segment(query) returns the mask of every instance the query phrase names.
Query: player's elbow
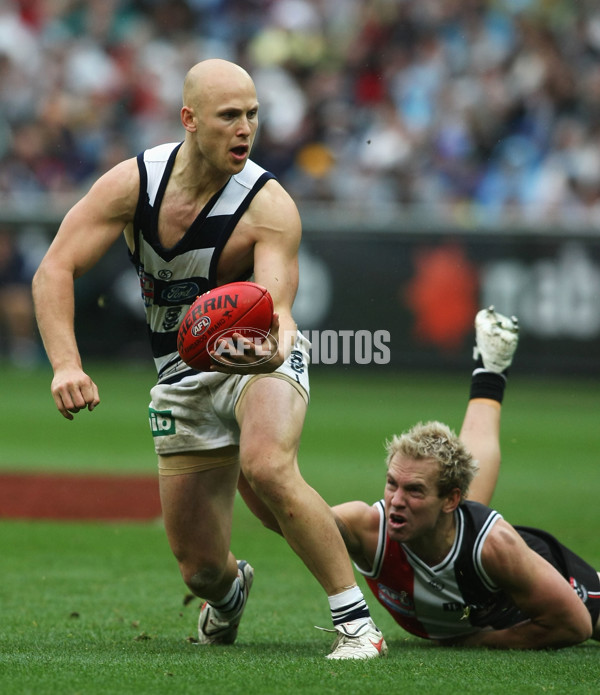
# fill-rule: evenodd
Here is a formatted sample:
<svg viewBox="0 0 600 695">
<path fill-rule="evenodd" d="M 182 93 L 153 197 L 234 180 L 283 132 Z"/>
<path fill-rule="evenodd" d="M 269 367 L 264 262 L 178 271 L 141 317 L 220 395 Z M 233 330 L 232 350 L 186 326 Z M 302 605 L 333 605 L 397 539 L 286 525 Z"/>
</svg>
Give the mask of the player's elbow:
<svg viewBox="0 0 600 695">
<path fill-rule="evenodd" d="M 566 621 L 571 645 L 580 643 L 590 639 L 593 635 L 593 627 L 591 615 L 583 602 L 578 599 L 576 606 L 568 613 L 569 619 Z"/>
<path fill-rule="evenodd" d="M 583 616 L 582 618 L 574 618 L 566 620 L 561 623 L 560 627 L 555 630 L 553 638 L 547 646 L 551 648 L 562 648 L 577 645 L 591 638 L 593 633 L 591 621 L 591 618 Z"/>
<path fill-rule="evenodd" d="M 571 640 L 570 644 L 573 645 L 583 642 L 591 638 L 593 633 L 593 629 L 591 619 L 588 615 L 585 620 L 581 620 L 571 626 L 570 632 L 571 636 Z"/>
<path fill-rule="evenodd" d="M 45 266 L 42 262 L 33 276 L 31 286 L 33 300 L 36 304 L 42 301 L 45 294 L 45 288 L 47 284 L 46 274 L 47 275 Z"/>
<path fill-rule="evenodd" d="M 69 276 L 69 273 L 74 276 L 74 272 L 68 267 L 56 262 L 53 257 L 49 254 L 44 257 L 33 275 L 31 286 L 34 300 L 38 302 L 47 298 L 48 292 L 59 285 L 64 278 Z"/>
</svg>

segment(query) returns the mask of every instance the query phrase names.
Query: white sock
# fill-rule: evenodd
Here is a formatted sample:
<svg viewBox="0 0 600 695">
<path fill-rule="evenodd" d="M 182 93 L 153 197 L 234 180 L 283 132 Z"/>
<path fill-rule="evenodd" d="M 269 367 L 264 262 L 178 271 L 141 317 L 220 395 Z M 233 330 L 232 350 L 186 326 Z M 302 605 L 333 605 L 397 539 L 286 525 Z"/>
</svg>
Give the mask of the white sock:
<svg viewBox="0 0 600 695">
<path fill-rule="evenodd" d="M 362 592 L 357 585 L 340 593 L 328 597 L 333 623 L 335 625 L 359 619 L 367 619 L 371 616 Z"/>
</svg>

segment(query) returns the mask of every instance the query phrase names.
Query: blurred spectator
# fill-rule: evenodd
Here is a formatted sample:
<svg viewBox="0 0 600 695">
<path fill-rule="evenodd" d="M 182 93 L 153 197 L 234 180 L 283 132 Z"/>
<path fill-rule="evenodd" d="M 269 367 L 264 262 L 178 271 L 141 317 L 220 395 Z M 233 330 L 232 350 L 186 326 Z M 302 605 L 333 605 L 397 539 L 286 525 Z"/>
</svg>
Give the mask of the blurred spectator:
<svg viewBox="0 0 600 695">
<path fill-rule="evenodd" d="M 0 0 L 0 198 L 14 207 L 30 210 L 36 200 L 69 203 L 111 164 L 158 142 L 179 138 L 180 84 L 190 64 L 214 55 L 244 64 L 255 77 L 261 101 L 261 130 L 253 158 L 275 172 L 301 205 L 314 200 L 359 207 L 375 215 L 382 204 L 419 207 L 450 222 L 462 220 L 473 226 L 519 220 L 536 225 L 575 219 L 579 225 L 596 225 L 600 217 L 599 119 L 600 115 L 600 4 L 593 0 L 540 2 L 536 0 L 345 0 L 343 13 L 335 0 Z"/>
<path fill-rule="evenodd" d="M 0 355 L 17 367 L 30 367 L 36 364 L 40 356 L 37 331 L 35 327 L 34 312 L 31 291 L 31 284 L 33 269 L 29 267 L 25 256 L 19 248 L 12 230 L 6 227 L 0 227 Z"/>
</svg>

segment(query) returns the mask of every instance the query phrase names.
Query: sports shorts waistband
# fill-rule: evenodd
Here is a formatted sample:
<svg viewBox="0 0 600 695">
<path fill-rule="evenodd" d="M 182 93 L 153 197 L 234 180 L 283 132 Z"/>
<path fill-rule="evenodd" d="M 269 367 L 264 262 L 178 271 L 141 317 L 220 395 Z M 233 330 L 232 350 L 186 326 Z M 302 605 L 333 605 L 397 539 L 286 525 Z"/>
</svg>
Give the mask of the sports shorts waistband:
<svg viewBox="0 0 600 695">
<path fill-rule="evenodd" d="M 184 378 L 190 376 L 196 375 L 200 373 L 198 370 L 190 369 L 178 373 L 170 377 L 163 379 L 159 379 L 156 383 L 168 385 L 176 383 L 180 381 Z"/>
</svg>

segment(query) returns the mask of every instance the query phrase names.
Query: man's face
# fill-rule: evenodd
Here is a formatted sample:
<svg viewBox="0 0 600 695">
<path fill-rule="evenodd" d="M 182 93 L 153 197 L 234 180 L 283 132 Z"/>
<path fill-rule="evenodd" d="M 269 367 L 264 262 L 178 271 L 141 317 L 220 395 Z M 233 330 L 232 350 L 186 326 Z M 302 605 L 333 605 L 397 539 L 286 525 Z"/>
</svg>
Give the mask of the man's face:
<svg viewBox="0 0 600 695">
<path fill-rule="evenodd" d="M 197 123 L 196 141 L 201 152 L 207 162 L 224 173 L 235 174 L 242 170 L 249 156 L 258 126 L 258 103 L 253 85 L 249 82 L 235 85 L 219 86 L 207 91 L 195 112 Z"/>
<path fill-rule="evenodd" d="M 396 454 L 392 459 L 388 468 L 384 496 L 388 532 L 391 540 L 407 543 L 420 539 L 434 532 L 442 514 L 442 509 L 447 499 L 438 497 L 438 465 L 431 459 L 415 460 Z"/>
</svg>

